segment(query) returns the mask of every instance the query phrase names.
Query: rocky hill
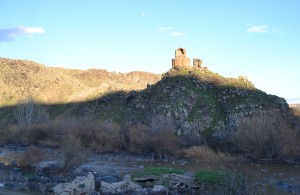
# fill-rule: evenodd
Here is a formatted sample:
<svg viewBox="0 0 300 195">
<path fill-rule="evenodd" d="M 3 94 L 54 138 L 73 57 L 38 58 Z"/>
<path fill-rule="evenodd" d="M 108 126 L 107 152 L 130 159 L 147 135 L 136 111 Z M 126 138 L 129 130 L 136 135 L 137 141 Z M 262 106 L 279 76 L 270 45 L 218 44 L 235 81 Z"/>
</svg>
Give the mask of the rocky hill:
<svg viewBox="0 0 300 195">
<path fill-rule="evenodd" d="M 273 95 L 269 95 L 255 87 L 246 77 L 232 78 L 226 78 L 203 67 L 194 67 L 174 68 L 161 75 L 142 72 L 134 72 L 123 74 L 110 73 L 104 70 L 91 69 L 86 71 L 57 68 L 48 68 L 42 65 L 29 61 L 0 59 L 0 82 L 1 90 L 0 99 L 2 107 L 0 111 L 0 124 L 8 130 L 5 134 L 10 132 L 11 126 L 19 123 L 13 113 L 16 108 L 14 104 L 25 97 L 31 96 L 41 106 L 45 108 L 51 124 L 59 119 L 65 121 L 85 119 L 85 125 L 96 124 L 119 124 L 126 138 L 128 129 L 142 125 L 148 128 L 155 133 L 166 129 L 170 130 L 180 137 L 186 137 L 190 145 L 194 145 L 206 143 L 218 147 L 232 138 L 232 133 L 241 129 L 241 125 L 245 125 L 244 119 L 255 119 L 251 128 L 256 129 L 256 125 L 260 125 L 263 132 L 264 121 L 260 122 L 261 114 L 269 115 L 269 128 L 278 127 L 277 121 L 294 129 L 290 120 L 292 114 L 285 99 Z M 286 127 L 282 127 L 281 132 L 285 131 Z"/>
<path fill-rule="evenodd" d="M 260 113 L 272 113 L 277 112 L 283 115 L 288 115 L 289 111 L 289 107 L 285 99 L 273 95 L 269 95 L 262 91 L 255 88 L 253 84 L 244 77 L 235 78 L 225 78 L 205 68 L 191 68 L 178 70 L 172 69 L 163 75 L 162 79 L 155 84 L 149 85 L 146 89 L 139 91 L 133 90 L 129 92 L 119 91 L 108 94 L 97 100 L 86 103 L 80 103 L 72 106 L 69 111 L 75 115 L 83 117 L 89 116 L 97 120 L 116 122 L 125 126 L 130 126 L 136 124 L 143 124 L 158 129 L 167 127 L 176 130 L 177 135 L 186 135 L 198 138 L 212 135 L 223 138 L 230 131 L 238 128 L 240 119 Z"/>
<path fill-rule="evenodd" d="M 94 69 L 84 70 L 75 70 L 59 68 L 50 68 L 35 62 L 24 60 L 15 60 L 3 58 L 0 58 L 0 86 L 1 90 L 0 97 L 0 105 L 1 107 L 15 104 L 30 96 L 34 98 L 38 102 L 47 104 L 58 103 L 63 103 L 83 101 L 98 98 L 107 93 L 120 90 L 127 91 L 144 89 L 149 84 L 153 84 L 160 80 L 161 76 L 145 72 L 115 73 L 109 72 L 105 70 Z"/>
</svg>

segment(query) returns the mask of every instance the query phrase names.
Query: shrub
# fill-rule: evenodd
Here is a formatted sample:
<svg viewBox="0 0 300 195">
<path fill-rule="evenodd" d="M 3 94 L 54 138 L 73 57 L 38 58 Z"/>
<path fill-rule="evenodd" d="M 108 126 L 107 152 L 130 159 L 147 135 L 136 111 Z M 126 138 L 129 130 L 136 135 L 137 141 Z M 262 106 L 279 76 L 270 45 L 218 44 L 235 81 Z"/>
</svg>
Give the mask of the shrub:
<svg viewBox="0 0 300 195">
<path fill-rule="evenodd" d="M 33 168 L 34 167 L 32 166 L 41 161 L 45 158 L 43 151 L 33 146 L 31 146 L 21 155 L 17 162 L 17 165 L 22 168 L 27 169 Z"/>
<path fill-rule="evenodd" d="M 173 154 L 177 151 L 178 147 L 178 138 L 176 134 L 172 131 L 168 129 L 162 129 L 158 131 L 154 131 L 152 130 L 148 127 L 144 125 L 139 124 L 130 128 L 129 129 L 128 138 L 129 136 L 129 151 L 136 153 L 153 153 L 161 155 L 168 155 Z"/>
<path fill-rule="evenodd" d="M 34 123 L 37 123 L 42 122 L 48 119 L 49 116 L 48 115 L 46 111 L 45 107 L 38 105 L 35 102 L 34 104 L 33 98 L 30 97 L 25 100 L 26 101 L 19 102 L 14 110 L 13 109 L 14 116 L 20 126 L 28 126 Z"/>
<path fill-rule="evenodd" d="M 181 137 L 180 135 L 180 143 L 181 147 L 186 148 L 194 146 L 197 146 L 205 144 L 207 141 L 205 137 L 200 135 L 195 132 L 189 132 L 185 134 L 184 133 Z"/>
<path fill-rule="evenodd" d="M 248 191 L 247 186 L 247 179 L 245 175 L 235 170 L 227 170 L 223 169 L 225 170 L 207 170 L 197 171 L 195 174 L 195 178 L 199 186 L 199 193 L 204 194 L 248 194 L 247 191 Z"/>
<path fill-rule="evenodd" d="M 229 156 L 228 156 L 223 153 L 219 151 L 216 152 L 208 146 L 192 146 L 194 147 L 190 147 L 184 150 L 183 151 L 183 155 L 188 158 L 193 158 L 197 160 L 204 161 L 212 161 L 219 162 L 226 161 L 230 160 Z"/>
<path fill-rule="evenodd" d="M 87 153 L 87 152 L 82 145 L 79 139 L 72 135 L 68 135 L 70 136 L 65 137 L 62 147 L 62 148 L 64 155 L 64 165 L 65 171 L 70 171 L 75 168 L 79 165 L 86 161 L 88 156 Z"/>
<path fill-rule="evenodd" d="M 137 124 L 134 126 L 129 127 L 127 135 L 129 144 L 129 148 L 128 148 L 130 152 L 139 153 L 154 153 L 163 156 L 171 155 L 176 153 L 179 146 L 179 138 L 174 131 L 175 127 L 172 119 L 161 115 L 151 117 L 150 125 L 148 126 L 141 124 Z"/>
<path fill-rule="evenodd" d="M 297 137 L 295 129 L 292 129 L 287 122 L 282 118 L 280 112 L 275 111 L 271 113 L 257 113 L 251 117 L 247 117 L 240 119 L 239 124 L 239 128 L 233 135 L 233 142 L 239 146 L 241 150 L 259 159 L 263 158 L 274 159 L 281 159 L 287 155 L 293 155 L 298 146 L 297 141 Z"/>
<path fill-rule="evenodd" d="M 1 129 L 0 139 L 1 143 L 11 143 L 20 144 L 21 142 L 21 131 L 19 127 L 15 125 L 13 125 L 4 129 Z"/>
<path fill-rule="evenodd" d="M 91 147 L 94 151 L 99 152 L 117 152 L 121 150 L 122 150 L 124 143 L 123 145 L 124 139 L 123 134 L 122 134 L 120 125 L 116 123 L 113 123 L 108 125 L 102 124 L 94 128 L 92 133 L 94 138 L 92 142 Z"/>
<path fill-rule="evenodd" d="M 36 144 L 40 144 L 49 141 L 53 142 L 56 132 L 55 134 L 54 126 L 52 123 L 48 122 L 45 123 L 35 124 L 28 126 L 12 125 L 6 129 L 2 130 L 1 132 L 0 141 L 6 143 L 24 144 L 27 145 Z M 61 143 L 57 143 L 52 145 L 50 146 L 56 146 L 60 144 Z"/>
<path fill-rule="evenodd" d="M 223 181 L 225 178 L 225 172 L 221 171 L 205 170 L 207 171 L 199 171 L 195 174 L 195 178 L 200 182 L 207 183 L 219 183 L 223 182 Z"/>
</svg>

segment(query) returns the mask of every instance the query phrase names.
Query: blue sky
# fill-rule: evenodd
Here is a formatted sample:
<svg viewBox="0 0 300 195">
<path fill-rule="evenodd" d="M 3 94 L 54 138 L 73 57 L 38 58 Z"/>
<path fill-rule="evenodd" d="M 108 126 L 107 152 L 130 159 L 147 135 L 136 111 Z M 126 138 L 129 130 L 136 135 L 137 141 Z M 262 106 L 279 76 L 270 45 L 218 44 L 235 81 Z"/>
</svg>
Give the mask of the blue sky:
<svg viewBox="0 0 300 195">
<path fill-rule="evenodd" d="M 269 93 L 289 99 L 294 98 L 300 98 L 300 0 L 194 0 L 96 0 L 0 0 L 0 57 L 34 60 L 48 66 L 57 66 L 78 69 L 100 68 L 118 72 L 127 72 L 137 70 L 159 73 L 166 72 L 171 66 L 171 60 L 174 56 L 174 51 L 179 47 L 186 48 L 188 57 L 193 58 L 199 58 L 203 60 L 203 66 L 226 77 L 246 76 L 254 83 L 256 87 Z"/>
</svg>

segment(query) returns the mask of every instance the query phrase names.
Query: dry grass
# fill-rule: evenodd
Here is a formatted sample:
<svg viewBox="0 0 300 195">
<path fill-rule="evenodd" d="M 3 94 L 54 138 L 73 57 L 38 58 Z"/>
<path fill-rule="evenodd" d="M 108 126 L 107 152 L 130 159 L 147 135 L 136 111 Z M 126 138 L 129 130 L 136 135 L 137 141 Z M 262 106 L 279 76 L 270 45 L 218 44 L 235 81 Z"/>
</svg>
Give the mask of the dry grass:
<svg viewBox="0 0 300 195">
<path fill-rule="evenodd" d="M 66 137 L 63 143 L 62 149 L 64 154 L 64 170 L 66 171 L 70 171 L 75 168 L 79 165 L 86 161 L 87 161 L 88 156 L 87 152 L 79 140 L 75 137 L 71 135 L 70 135 Z"/>
<path fill-rule="evenodd" d="M 171 130 L 167 129 L 162 129 L 159 131 L 153 131 L 148 127 L 144 125 L 137 125 L 135 126 L 130 128 L 129 131 L 128 135 L 129 139 L 129 150 L 130 152 L 142 154 L 143 153 L 155 153 L 161 155 L 169 155 L 174 154 L 177 150 L 179 146 L 178 142 L 179 142 L 177 135 Z"/>
<path fill-rule="evenodd" d="M 33 146 L 31 146 L 19 157 L 17 163 L 18 167 L 20 167 L 24 169 L 29 169 L 34 167 L 32 166 L 39 162 L 46 158 L 42 150 L 37 148 Z"/>
<path fill-rule="evenodd" d="M 129 128 L 128 133 L 129 151 L 135 153 L 140 153 L 138 154 L 147 153 L 153 153 L 164 156 L 171 155 L 176 153 L 179 146 L 179 138 L 175 133 L 173 129 L 175 129 L 174 123 L 171 118 L 166 117 L 161 115 L 158 115 L 151 118 L 151 122 L 149 126 L 138 124 Z"/>
<path fill-rule="evenodd" d="M 300 107 L 293 107 L 292 110 L 295 116 L 300 116 Z"/>
<path fill-rule="evenodd" d="M 22 60 L 13 60 L 4 58 L 0 58 L 0 79 L 1 77 L 0 85 L 1 91 L 7 92 L 4 94 L 0 94 L 0 106 L 4 106 L 13 105 L 24 98 L 31 95 L 40 102 L 47 103 L 64 103 L 72 101 L 76 101 L 76 102 L 85 100 L 92 96 L 92 97 L 99 96 L 99 93 L 108 92 L 110 87 L 114 91 L 125 89 L 129 91 L 133 90 L 146 88 L 148 83 L 155 83 L 162 77 L 151 73 L 141 72 L 134 72 L 122 74 L 119 74 L 102 70 L 91 69 L 89 70 L 76 70 L 60 68 L 50 68 L 32 61 Z M 120 81 L 118 85 L 114 85 L 116 80 Z M 139 77 L 138 81 L 134 80 Z"/>
<path fill-rule="evenodd" d="M 287 121 L 285 121 L 279 112 L 275 111 L 271 113 L 257 113 L 251 117 L 244 118 L 239 121 L 240 128 L 234 133 L 233 137 L 233 141 L 239 146 L 241 150 L 253 156 L 258 159 L 277 159 L 279 160 L 284 158 L 287 156 L 292 156 L 298 153 L 299 147 L 297 131 L 290 126 Z"/>
<path fill-rule="evenodd" d="M 98 128 L 94 129 L 93 134 L 93 138 L 94 138 L 90 146 L 93 151 L 100 152 L 117 152 L 123 149 L 124 142 L 124 138 L 121 129 L 120 125 L 116 123 L 113 123 L 108 125 L 101 124 L 103 125 L 98 126 Z"/>
<path fill-rule="evenodd" d="M 188 158 L 192 158 L 200 161 L 204 161 L 219 162 L 230 161 L 230 156 L 223 153 L 219 151 L 215 152 L 213 149 L 208 146 L 193 146 L 183 150 L 183 155 Z"/>
</svg>

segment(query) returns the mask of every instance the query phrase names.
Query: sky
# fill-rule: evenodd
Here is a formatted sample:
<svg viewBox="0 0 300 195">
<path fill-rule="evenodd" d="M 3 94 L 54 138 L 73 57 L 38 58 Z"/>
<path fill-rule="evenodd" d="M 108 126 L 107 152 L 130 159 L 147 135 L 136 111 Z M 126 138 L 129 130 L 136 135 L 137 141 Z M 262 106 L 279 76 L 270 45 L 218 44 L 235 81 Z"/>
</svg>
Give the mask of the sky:
<svg viewBox="0 0 300 195">
<path fill-rule="evenodd" d="M 171 60 L 174 56 L 177 48 L 181 47 L 187 49 L 187 56 L 191 58 L 199 58 L 203 60 L 203 66 L 207 67 L 212 71 L 227 77 L 247 76 L 257 88 L 271 94 L 283 97 L 290 102 L 300 101 L 300 36 L 300 0 L 160 0 L 0 0 L 0 57 L 32 60 L 50 67 L 62 67 L 76 69 L 84 69 L 95 68 L 118 72 L 143 71 L 155 73 L 162 73 L 168 71 L 171 67 Z"/>
</svg>

